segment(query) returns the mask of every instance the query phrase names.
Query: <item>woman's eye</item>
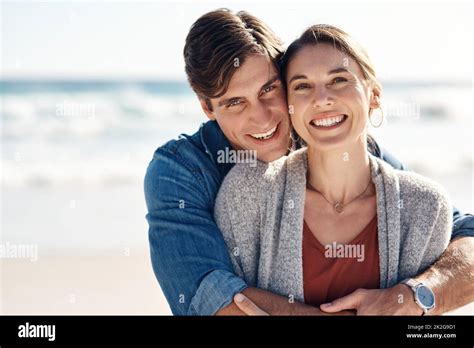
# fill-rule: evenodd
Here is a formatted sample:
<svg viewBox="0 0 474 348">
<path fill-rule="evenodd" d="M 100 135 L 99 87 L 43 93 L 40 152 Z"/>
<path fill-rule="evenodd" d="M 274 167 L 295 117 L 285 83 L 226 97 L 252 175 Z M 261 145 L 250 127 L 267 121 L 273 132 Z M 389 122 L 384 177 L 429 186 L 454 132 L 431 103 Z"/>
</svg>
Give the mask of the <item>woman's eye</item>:
<svg viewBox="0 0 474 348">
<path fill-rule="evenodd" d="M 336 83 L 347 82 L 347 79 L 343 77 L 336 77 L 333 81 L 333 83 Z"/>
<path fill-rule="evenodd" d="M 296 85 L 294 89 L 295 90 L 301 90 L 306 89 L 310 87 L 309 85 L 305 83 L 301 83 L 301 84 Z"/>
</svg>

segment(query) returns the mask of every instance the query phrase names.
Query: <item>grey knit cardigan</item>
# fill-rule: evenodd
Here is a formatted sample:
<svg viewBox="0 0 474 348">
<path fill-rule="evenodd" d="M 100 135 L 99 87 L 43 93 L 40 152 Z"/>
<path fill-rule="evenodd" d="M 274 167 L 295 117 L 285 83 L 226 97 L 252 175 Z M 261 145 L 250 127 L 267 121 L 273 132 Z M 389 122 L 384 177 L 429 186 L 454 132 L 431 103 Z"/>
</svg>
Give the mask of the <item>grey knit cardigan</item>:
<svg viewBox="0 0 474 348">
<path fill-rule="evenodd" d="M 303 148 L 272 163 L 258 162 L 257 167 L 239 163 L 229 172 L 222 184 L 215 203 L 215 219 L 224 236 L 236 274 L 245 280 L 249 286 L 260 288 L 304 302 L 303 281 L 302 248 L 303 220 L 306 183 L 307 149 Z M 436 183 L 412 172 L 396 170 L 377 158 L 370 155 L 371 176 L 376 188 L 380 274 L 380 288 L 391 287 L 405 278 L 417 275 L 438 259 L 449 243 L 452 226 L 451 206 L 443 189 Z"/>
</svg>

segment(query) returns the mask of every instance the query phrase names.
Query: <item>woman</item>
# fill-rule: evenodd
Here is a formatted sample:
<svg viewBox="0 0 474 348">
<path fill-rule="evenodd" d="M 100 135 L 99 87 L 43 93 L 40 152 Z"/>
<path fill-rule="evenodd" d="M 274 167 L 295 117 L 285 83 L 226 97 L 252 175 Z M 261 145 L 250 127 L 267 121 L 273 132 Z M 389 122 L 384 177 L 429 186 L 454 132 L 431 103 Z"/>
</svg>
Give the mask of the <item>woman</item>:
<svg viewBox="0 0 474 348">
<path fill-rule="evenodd" d="M 348 294 L 358 288 L 389 288 L 404 279 L 416 275 L 435 261 L 447 247 L 451 232 L 451 208 L 445 193 L 438 185 L 414 173 L 397 171 L 370 154 L 367 148 L 367 128 L 375 109 L 380 107 L 381 86 L 376 78 L 374 68 L 365 51 L 340 29 L 325 25 L 315 25 L 304 32 L 288 49 L 282 59 L 281 72 L 286 85 L 290 115 L 294 129 L 308 146 L 269 164 L 260 163 L 254 168 L 244 164 L 235 166 L 223 182 L 216 201 L 215 217 L 227 243 L 236 272 L 250 285 L 269 290 L 312 305 L 319 305 Z"/>
</svg>

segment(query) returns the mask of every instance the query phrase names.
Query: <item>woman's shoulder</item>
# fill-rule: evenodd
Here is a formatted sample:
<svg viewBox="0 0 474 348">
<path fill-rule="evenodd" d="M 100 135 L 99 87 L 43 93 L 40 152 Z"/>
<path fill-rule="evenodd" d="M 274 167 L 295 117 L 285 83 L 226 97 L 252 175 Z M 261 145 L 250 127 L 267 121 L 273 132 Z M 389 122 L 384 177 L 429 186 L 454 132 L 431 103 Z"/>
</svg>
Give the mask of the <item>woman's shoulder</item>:
<svg viewBox="0 0 474 348">
<path fill-rule="evenodd" d="M 421 210 L 427 213 L 431 211 L 434 213 L 439 212 L 439 209 L 450 209 L 450 203 L 447 191 L 438 182 L 414 172 L 395 169 L 388 164 L 377 158 L 378 164 L 389 180 L 392 176 L 397 178 L 400 196 L 400 201 L 399 203 L 401 207 L 409 205 L 411 209 L 403 209 L 403 211 L 416 213 Z"/>
<path fill-rule="evenodd" d="M 262 186 L 272 185 L 278 183 L 280 179 L 286 175 L 288 171 L 294 168 L 302 168 L 305 164 L 305 159 L 306 149 L 300 149 L 278 159 L 272 162 L 266 162 L 258 161 L 251 163 L 240 163 L 235 165 L 229 172 L 223 181 L 223 185 L 228 186 L 230 185 L 242 188 L 242 186 L 264 185 Z"/>
<path fill-rule="evenodd" d="M 400 187 L 400 193 L 402 197 L 410 196 L 418 202 L 430 202 L 435 205 L 444 204 L 449 204 L 449 201 L 447 192 L 442 185 L 431 179 L 414 172 L 393 169 L 399 179 Z"/>
</svg>

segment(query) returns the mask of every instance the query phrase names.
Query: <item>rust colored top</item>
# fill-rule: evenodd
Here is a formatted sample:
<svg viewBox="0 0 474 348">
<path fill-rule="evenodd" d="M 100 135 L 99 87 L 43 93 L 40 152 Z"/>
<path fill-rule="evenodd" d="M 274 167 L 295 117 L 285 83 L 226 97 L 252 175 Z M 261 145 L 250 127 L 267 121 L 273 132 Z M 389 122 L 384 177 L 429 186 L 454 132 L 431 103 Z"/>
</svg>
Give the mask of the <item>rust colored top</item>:
<svg viewBox="0 0 474 348">
<path fill-rule="evenodd" d="M 377 217 L 375 216 L 371 221 L 349 244 L 329 244 L 325 247 L 318 241 L 304 221 L 303 236 L 303 282 L 305 303 L 310 305 L 318 306 L 349 294 L 359 288 L 371 289 L 380 288 L 379 253 L 378 244 Z"/>
</svg>

